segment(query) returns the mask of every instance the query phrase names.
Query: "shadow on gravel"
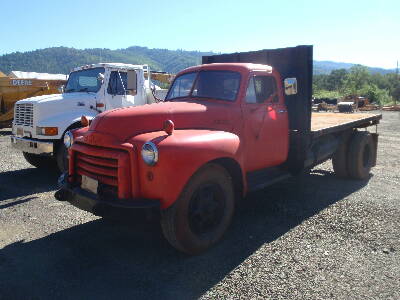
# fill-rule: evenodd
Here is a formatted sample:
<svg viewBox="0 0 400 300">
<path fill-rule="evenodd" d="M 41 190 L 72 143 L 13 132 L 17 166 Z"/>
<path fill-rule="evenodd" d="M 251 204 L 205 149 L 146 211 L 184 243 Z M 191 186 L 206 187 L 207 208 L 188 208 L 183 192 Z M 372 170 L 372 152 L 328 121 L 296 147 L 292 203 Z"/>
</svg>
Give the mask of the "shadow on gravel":
<svg viewBox="0 0 400 300">
<path fill-rule="evenodd" d="M 351 181 L 338 179 L 329 172 L 314 172 L 296 179 L 291 179 L 260 192 L 251 195 L 245 200 L 248 204 L 237 213 L 231 227 L 224 240 L 205 254 L 195 257 L 189 257 L 177 252 L 164 240 L 158 223 L 141 222 L 117 223 L 99 219 L 64 230 L 34 241 L 10 244 L 0 251 L 0 293 L 5 299 L 26 298 L 51 299 L 56 298 L 101 299 L 118 298 L 145 299 L 196 299 L 220 281 L 264 244 L 272 242 L 305 220 L 366 185 L 369 181 Z"/>
<path fill-rule="evenodd" d="M 38 198 L 39 197 L 29 197 L 27 198 L 26 198 L 18 200 L 5 204 L 0 205 L 0 209 L 8 208 L 9 207 L 24 203 Z"/>
<path fill-rule="evenodd" d="M 0 173 L 0 201 L 34 194 L 57 189 L 57 181 L 59 174 L 54 170 L 43 170 L 36 168 L 29 168 L 27 169 L 21 169 L 13 171 L 4 172 Z"/>
</svg>

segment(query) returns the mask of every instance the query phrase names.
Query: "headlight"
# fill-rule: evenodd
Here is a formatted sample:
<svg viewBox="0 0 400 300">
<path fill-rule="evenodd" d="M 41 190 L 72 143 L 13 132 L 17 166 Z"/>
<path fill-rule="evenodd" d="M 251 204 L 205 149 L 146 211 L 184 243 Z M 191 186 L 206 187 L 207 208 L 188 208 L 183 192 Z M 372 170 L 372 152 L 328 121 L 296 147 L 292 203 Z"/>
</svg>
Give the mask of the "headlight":
<svg viewBox="0 0 400 300">
<path fill-rule="evenodd" d="M 67 131 L 64 136 L 63 142 L 66 147 L 67 148 L 71 147 L 73 143 L 73 134 L 69 131 Z"/>
<path fill-rule="evenodd" d="M 151 142 L 147 142 L 143 145 L 141 153 L 143 159 L 146 164 L 152 166 L 156 164 L 158 160 L 158 152 L 157 148 L 155 144 Z"/>
</svg>

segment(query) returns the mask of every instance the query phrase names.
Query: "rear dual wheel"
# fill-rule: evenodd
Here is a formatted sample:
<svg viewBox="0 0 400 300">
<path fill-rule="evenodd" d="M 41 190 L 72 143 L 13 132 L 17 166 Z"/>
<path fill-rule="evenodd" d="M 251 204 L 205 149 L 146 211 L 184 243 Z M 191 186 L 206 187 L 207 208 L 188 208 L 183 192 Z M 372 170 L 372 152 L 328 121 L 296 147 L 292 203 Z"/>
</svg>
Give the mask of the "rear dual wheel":
<svg viewBox="0 0 400 300">
<path fill-rule="evenodd" d="M 341 178 L 345 178 L 349 177 L 348 166 L 348 144 L 351 139 L 351 133 L 345 133 L 345 136 L 342 137 L 342 140 L 338 148 L 334 154 L 332 158 L 332 163 L 334 171 L 336 175 L 337 176 Z"/>
<path fill-rule="evenodd" d="M 228 172 L 222 166 L 215 164 L 208 164 L 195 173 L 185 187 L 182 193 L 176 202 L 169 208 L 163 212 L 161 222 L 163 232 L 165 237 L 172 246 L 181 251 L 193 255 L 200 254 L 212 246 L 221 239 L 231 222 L 234 211 L 234 191 L 232 181 Z"/>
<path fill-rule="evenodd" d="M 375 153 L 375 149 L 373 140 L 371 134 L 367 132 L 357 132 L 352 138 L 348 153 L 350 160 L 348 164 L 348 171 L 351 178 L 358 179 L 367 179 L 373 164 Z"/>
<path fill-rule="evenodd" d="M 334 171 L 339 177 L 357 179 L 367 179 L 373 164 L 376 153 L 375 152 L 374 142 L 370 133 L 368 132 L 359 132 L 357 131 L 348 139 L 342 142 L 338 149 L 335 153 L 332 160 Z"/>
</svg>

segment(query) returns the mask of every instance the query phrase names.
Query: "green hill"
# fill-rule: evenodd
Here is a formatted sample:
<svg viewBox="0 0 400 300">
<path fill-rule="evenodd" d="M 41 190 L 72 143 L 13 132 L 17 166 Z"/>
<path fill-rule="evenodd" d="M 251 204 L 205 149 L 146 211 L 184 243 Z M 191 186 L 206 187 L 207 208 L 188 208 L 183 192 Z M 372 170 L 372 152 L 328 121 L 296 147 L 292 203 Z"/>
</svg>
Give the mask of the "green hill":
<svg viewBox="0 0 400 300">
<path fill-rule="evenodd" d="M 348 70 L 353 66 L 356 64 L 349 63 L 345 63 L 329 61 L 314 61 L 314 73 L 315 75 L 324 74 L 329 74 L 333 70 L 340 69 L 344 69 Z M 367 67 L 371 73 L 378 73 L 383 75 L 386 74 L 395 72 L 395 69 L 387 69 L 371 67 Z"/>
<path fill-rule="evenodd" d="M 116 62 L 136 64 L 148 64 L 152 70 L 163 71 L 171 73 L 175 73 L 187 67 L 201 64 L 201 56 L 216 54 L 211 52 L 188 51 L 180 50 L 154 49 L 150 49 L 146 47 L 133 46 L 125 49 L 119 49 L 115 50 L 95 48 L 82 50 L 78 49 L 63 47 L 54 47 L 21 53 L 17 52 L 0 56 L 0 70 L 8 74 L 11 70 L 67 74 L 75 67 L 91 63 L 106 62 Z M 344 68 L 349 69 L 353 64 L 333 62 L 329 61 L 314 61 L 314 74 L 329 74 L 332 70 Z M 377 68 L 368 68 L 373 73 L 379 73 L 384 74 L 395 71 Z"/>
<path fill-rule="evenodd" d="M 82 50 L 64 47 L 56 47 L 43 49 L 21 53 L 17 52 L 0 56 L 0 68 L 4 73 L 8 73 L 12 70 L 68 74 L 72 68 L 86 64 L 102 62 L 116 62 L 136 64 L 148 64 L 152 70 L 163 71 L 175 73 L 187 67 L 200 64 L 202 55 L 211 55 L 212 53 L 208 52 L 186 51 L 180 50 L 152 49 L 134 46 L 126 49 L 121 49 L 115 50 L 95 48 L 96 49 L 86 49 Z"/>
</svg>

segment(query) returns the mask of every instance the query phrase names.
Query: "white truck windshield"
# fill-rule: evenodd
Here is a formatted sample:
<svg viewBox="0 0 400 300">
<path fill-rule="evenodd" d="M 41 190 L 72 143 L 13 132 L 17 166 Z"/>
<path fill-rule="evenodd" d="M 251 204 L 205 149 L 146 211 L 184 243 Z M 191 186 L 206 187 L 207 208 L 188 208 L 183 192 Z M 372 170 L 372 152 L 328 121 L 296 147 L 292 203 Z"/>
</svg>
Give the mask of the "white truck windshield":
<svg viewBox="0 0 400 300">
<path fill-rule="evenodd" d="M 66 93 L 77 92 L 97 92 L 100 88 L 102 84 L 103 76 L 99 75 L 100 74 L 104 75 L 105 69 L 103 68 L 91 68 L 93 69 L 88 69 L 77 71 L 70 73 L 67 84 L 65 90 Z"/>
<path fill-rule="evenodd" d="M 240 73 L 231 71 L 199 71 L 201 72 L 186 73 L 176 78 L 167 95 L 166 100 L 169 100 L 177 98 L 209 98 L 222 100 L 235 101 L 239 89 L 241 76 Z"/>
</svg>

